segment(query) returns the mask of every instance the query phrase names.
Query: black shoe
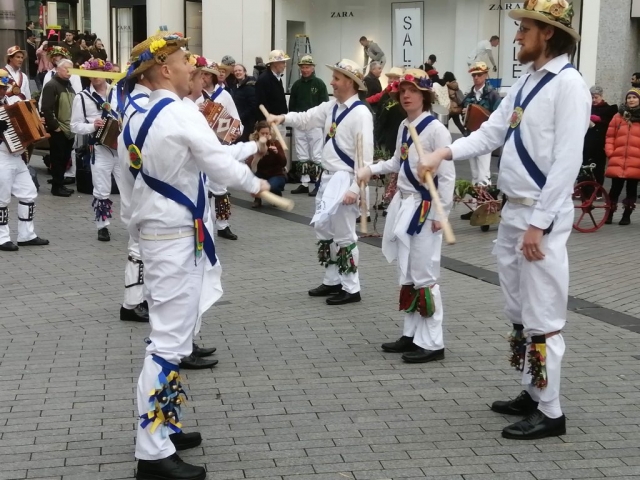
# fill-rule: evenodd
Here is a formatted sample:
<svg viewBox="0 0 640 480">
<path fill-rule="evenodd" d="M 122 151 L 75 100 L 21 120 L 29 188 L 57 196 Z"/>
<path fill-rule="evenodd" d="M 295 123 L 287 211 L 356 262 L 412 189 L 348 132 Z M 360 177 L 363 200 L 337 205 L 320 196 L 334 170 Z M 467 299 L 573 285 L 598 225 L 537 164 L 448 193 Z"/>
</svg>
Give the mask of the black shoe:
<svg viewBox="0 0 640 480">
<path fill-rule="evenodd" d="M 527 391 L 522 391 L 515 399 L 507 401 L 496 401 L 491 406 L 491 410 L 498 413 L 510 415 L 519 415 L 526 416 L 536 411 L 539 403 L 534 401 Z"/>
<path fill-rule="evenodd" d="M 358 217 L 356 220 L 356 224 L 360 224 L 361 222 L 361 217 Z M 371 217 L 369 216 L 367 216 L 367 222 L 370 223 L 371 221 Z"/>
<path fill-rule="evenodd" d="M 132 309 L 128 309 L 122 306 L 120 310 L 120 320 L 124 321 L 143 322 L 149 322 L 149 313 L 147 308 L 144 308 L 143 304 L 141 304 Z"/>
<path fill-rule="evenodd" d="M 48 240 L 40 238 L 41 237 L 36 237 L 28 241 L 22 242 L 18 242 L 18 246 L 42 246 L 49 245 L 50 242 Z"/>
<path fill-rule="evenodd" d="M 107 227 L 104 227 L 98 230 L 98 240 L 103 242 L 107 242 L 110 241 L 110 234 Z"/>
<path fill-rule="evenodd" d="M 150 461 L 148 460 L 138 460 L 136 476 L 136 480 L 206 480 L 206 470 L 202 467 L 196 466 L 185 463 L 176 453 L 169 457 L 159 460 Z"/>
<path fill-rule="evenodd" d="M 192 448 L 199 446 L 202 442 L 202 438 L 200 432 L 195 432 L 187 433 L 181 432 L 168 435 L 171 441 L 177 450 L 180 451 Z"/>
<path fill-rule="evenodd" d="M 70 197 L 74 192 L 74 190 L 61 186 L 53 186 L 51 192 L 52 196 L 65 197 Z"/>
<path fill-rule="evenodd" d="M 8 241 L 0 245 L 0 250 L 3 251 L 18 251 L 19 247 L 12 242 Z"/>
<path fill-rule="evenodd" d="M 342 290 L 342 286 L 341 284 L 330 286 L 322 284 L 320 286 L 313 289 L 309 290 L 308 295 L 314 297 L 324 297 L 339 294 Z"/>
<path fill-rule="evenodd" d="M 630 223 L 630 217 L 633 211 L 633 209 L 626 207 L 624 210 L 622 218 L 619 223 L 619 225 L 624 226 L 629 225 Z"/>
<path fill-rule="evenodd" d="M 318 188 L 316 185 L 312 191 L 308 193 L 308 196 L 311 197 L 316 197 L 318 192 Z"/>
<path fill-rule="evenodd" d="M 76 180 L 75 177 L 65 177 L 63 181 L 63 185 L 68 185 L 75 184 Z"/>
<path fill-rule="evenodd" d="M 291 194 L 307 194 L 309 193 L 309 189 L 308 186 L 300 185 L 297 188 L 291 191 Z"/>
<path fill-rule="evenodd" d="M 462 214 L 460 217 L 461 220 L 470 220 L 473 214 L 473 211 L 471 211 L 465 214 Z"/>
<path fill-rule="evenodd" d="M 608 225 L 612 224 L 613 220 L 614 212 L 612 209 L 609 214 L 606 221 L 605 220 L 605 224 L 609 224 Z"/>
<path fill-rule="evenodd" d="M 399 353 L 412 352 L 418 349 L 419 347 L 413 343 L 413 337 L 403 336 L 395 342 L 381 344 L 382 351 L 393 353 Z"/>
<path fill-rule="evenodd" d="M 193 343 L 192 356 L 196 357 L 201 358 L 207 357 L 212 355 L 218 350 L 214 347 L 210 348 L 203 348 L 198 346 L 197 344 Z"/>
<path fill-rule="evenodd" d="M 332 296 L 326 299 L 326 303 L 329 305 L 342 305 L 352 303 L 360 302 L 361 300 L 360 291 L 352 294 L 347 292 L 343 290 L 337 295 Z"/>
<path fill-rule="evenodd" d="M 194 370 L 203 369 L 213 368 L 218 364 L 218 360 L 214 360 L 201 358 L 195 356 L 192 354 L 180 361 L 179 367 L 183 369 L 190 369 Z"/>
<path fill-rule="evenodd" d="M 226 228 L 222 230 L 218 230 L 217 234 L 218 236 L 219 237 L 231 240 L 236 240 L 238 239 L 237 235 L 233 234 L 228 226 Z"/>
<path fill-rule="evenodd" d="M 415 351 L 406 353 L 401 356 L 402 360 L 407 363 L 427 363 L 432 361 L 441 360 L 445 359 L 445 350 L 443 349 L 431 351 L 432 350 L 427 350 L 419 346 Z"/>
<path fill-rule="evenodd" d="M 555 420 L 548 417 L 538 409 L 526 418 L 503 429 L 502 433 L 502 437 L 511 439 L 522 440 L 526 440 L 539 439 L 547 437 L 564 435 L 566 432 L 566 417 L 563 415 Z"/>
</svg>

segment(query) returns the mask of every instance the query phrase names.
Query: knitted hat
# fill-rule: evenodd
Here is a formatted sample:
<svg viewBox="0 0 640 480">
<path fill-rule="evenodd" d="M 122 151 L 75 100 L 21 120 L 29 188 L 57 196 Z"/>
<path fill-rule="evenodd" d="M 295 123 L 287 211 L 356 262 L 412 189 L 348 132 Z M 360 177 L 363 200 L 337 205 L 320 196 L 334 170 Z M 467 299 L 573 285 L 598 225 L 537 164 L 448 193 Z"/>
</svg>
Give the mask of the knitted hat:
<svg viewBox="0 0 640 480">
<path fill-rule="evenodd" d="M 640 88 L 636 88 L 634 87 L 629 90 L 626 95 L 625 98 L 629 96 L 629 95 L 633 95 L 640 99 Z"/>
<path fill-rule="evenodd" d="M 576 42 L 580 41 L 580 36 L 571 26 L 574 11 L 572 3 L 568 0 L 527 0 L 522 9 L 516 9 L 509 12 L 509 16 L 517 21 L 526 18 L 540 21 L 560 29 L 570 34 Z"/>
<path fill-rule="evenodd" d="M 153 66 L 165 63 L 168 56 L 183 48 L 187 44 L 189 39 L 182 36 L 182 34 L 176 33 L 169 34 L 165 27 L 157 33 L 134 47 L 131 54 L 130 65 L 127 73 L 127 77 L 137 77 Z"/>
<path fill-rule="evenodd" d="M 236 63 L 235 59 L 231 56 L 230 55 L 226 55 L 222 57 L 221 64 L 228 66 L 232 66 L 236 64 Z"/>
<path fill-rule="evenodd" d="M 357 63 L 351 60 L 347 59 L 343 59 L 334 65 L 325 65 L 332 70 L 340 73 L 352 79 L 358 86 L 360 91 L 368 91 L 364 83 L 362 70 Z"/>
</svg>

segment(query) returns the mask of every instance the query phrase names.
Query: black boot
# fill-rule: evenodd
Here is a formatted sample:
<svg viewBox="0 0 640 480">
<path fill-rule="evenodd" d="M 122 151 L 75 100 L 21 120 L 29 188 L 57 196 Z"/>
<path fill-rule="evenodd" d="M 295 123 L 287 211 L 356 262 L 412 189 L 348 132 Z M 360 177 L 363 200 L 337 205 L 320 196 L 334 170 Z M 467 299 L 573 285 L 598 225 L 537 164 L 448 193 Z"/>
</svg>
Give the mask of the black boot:
<svg viewBox="0 0 640 480">
<path fill-rule="evenodd" d="M 71 196 L 74 192 L 74 190 L 61 186 L 53 186 L 51 192 L 53 196 L 63 197 L 67 197 Z"/>
<path fill-rule="evenodd" d="M 502 436 L 505 438 L 520 440 L 526 440 L 539 439 L 554 436 L 564 435 L 566 432 L 566 419 L 564 415 L 556 419 L 552 419 L 548 417 L 540 411 L 536 410 L 526 418 L 503 429 Z"/>
<path fill-rule="evenodd" d="M 465 214 L 462 214 L 460 217 L 461 220 L 470 220 L 473 214 L 473 211 L 471 211 Z"/>
<path fill-rule="evenodd" d="M 630 217 L 633 211 L 633 207 L 625 207 L 622 218 L 619 223 L 619 225 L 624 226 L 629 225 L 630 223 Z"/>
<path fill-rule="evenodd" d="M 218 350 L 214 347 L 210 348 L 203 348 L 198 346 L 197 344 L 193 343 L 192 356 L 199 357 L 197 358 L 202 358 L 207 357 L 212 355 Z"/>
<path fill-rule="evenodd" d="M 615 210 L 616 209 L 612 208 L 609 213 L 606 222 L 605 220 L 605 224 L 609 225 L 612 224 L 613 220 L 614 212 L 615 214 Z"/>
<path fill-rule="evenodd" d="M 539 403 L 534 401 L 527 391 L 522 391 L 515 399 L 506 401 L 497 401 L 492 404 L 491 410 L 498 413 L 510 415 L 519 415 L 526 416 L 536 411 Z"/>
<path fill-rule="evenodd" d="M 238 239 L 237 235 L 233 234 L 230 229 L 231 228 L 227 226 L 225 229 L 220 230 L 219 229 L 217 233 L 218 237 L 224 238 L 230 240 L 236 240 Z"/>
<path fill-rule="evenodd" d="M 188 369 L 195 370 L 213 368 L 218 364 L 218 360 L 206 359 L 194 356 L 192 352 L 192 354 L 182 360 L 178 366 L 182 369 Z"/>
<path fill-rule="evenodd" d="M 361 222 L 361 217 L 358 217 L 356 220 L 356 224 L 360 224 Z M 369 214 L 367 217 L 367 222 L 369 223 L 371 222 L 371 218 Z"/>
<path fill-rule="evenodd" d="M 136 480 L 206 480 L 206 470 L 202 467 L 196 466 L 185 463 L 176 453 L 164 459 L 151 461 L 145 460 L 138 460 L 136 476 Z"/>
<path fill-rule="evenodd" d="M 291 191 L 291 194 L 307 194 L 309 193 L 309 189 L 308 186 L 305 186 L 301 184 L 295 189 Z"/>
<path fill-rule="evenodd" d="M 409 363 L 427 363 L 432 361 L 441 360 L 445 358 L 445 349 L 435 350 L 429 350 L 419 347 L 415 351 L 404 353 L 401 358 L 404 362 Z"/>
<path fill-rule="evenodd" d="M 413 343 L 413 337 L 403 336 L 395 342 L 386 343 L 382 344 L 381 347 L 383 351 L 393 353 L 399 353 L 412 352 L 419 348 L 418 346 Z"/>
<path fill-rule="evenodd" d="M 8 241 L 0 245 L 0 251 L 18 251 L 19 247 L 12 242 Z"/>
<path fill-rule="evenodd" d="M 18 246 L 45 246 L 50 244 L 49 240 L 43 239 L 39 237 L 36 237 L 32 239 L 31 240 L 22 242 L 18 241 Z"/>
<path fill-rule="evenodd" d="M 317 195 L 318 190 L 318 186 L 315 186 L 313 190 L 310 192 L 308 194 L 309 197 L 316 197 Z"/>
<path fill-rule="evenodd" d="M 202 438 L 200 432 L 195 432 L 187 433 L 181 432 L 168 435 L 171 441 L 177 450 L 180 451 L 192 448 L 199 446 L 202 442 Z"/>
<path fill-rule="evenodd" d="M 361 300 L 360 291 L 352 294 L 343 290 L 338 294 L 330 297 L 325 300 L 328 305 L 342 305 L 352 303 L 360 302 Z"/>
<path fill-rule="evenodd" d="M 320 286 L 313 289 L 309 290 L 308 295 L 314 297 L 324 297 L 332 295 L 338 295 L 342 290 L 342 286 L 341 284 L 330 286 L 322 284 Z"/>
<path fill-rule="evenodd" d="M 107 227 L 104 227 L 98 230 L 98 240 L 103 242 L 107 242 L 110 241 L 110 235 L 109 231 Z"/>
<path fill-rule="evenodd" d="M 122 306 L 120 310 L 120 320 L 124 321 L 143 322 L 149 322 L 149 313 L 147 308 L 145 308 L 143 304 L 141 304 L 132 309 L 128 309 Z"/>
</svg>

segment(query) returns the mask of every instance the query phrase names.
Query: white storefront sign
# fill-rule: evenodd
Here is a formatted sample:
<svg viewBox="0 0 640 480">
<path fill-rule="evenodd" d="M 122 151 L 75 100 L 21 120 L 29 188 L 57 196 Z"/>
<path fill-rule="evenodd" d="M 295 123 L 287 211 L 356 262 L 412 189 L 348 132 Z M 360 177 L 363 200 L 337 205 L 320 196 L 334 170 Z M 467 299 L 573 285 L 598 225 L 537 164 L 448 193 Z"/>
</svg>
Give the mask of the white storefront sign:
<svg viewBox="0 0 640 480">
<path fill-rule="evenodd" d="M 392 23 L 393 30 L 392 35 L 392 55 L 391 62 L 393 66 L 418 67 L 424 62 L 423 53 L 423 2 L 402 2 L 402 3 L 392 3 L 393 18 Z"/>
<path fill-rule="evenodd" d="M 508 10 L 521 8 L 522 3 L 507 2 L 503 2 L 503 11 L 500 12 L 501 19 L 500 26 L 500 75 L 502 79 L 502 87 L 510 87 L 514 85 L 518 79 L 524 72 L 524 68 L 516 58 L 521 46 L 514 40 L 519 27 L 519 22 L 509 17 Z"/>
</svg>

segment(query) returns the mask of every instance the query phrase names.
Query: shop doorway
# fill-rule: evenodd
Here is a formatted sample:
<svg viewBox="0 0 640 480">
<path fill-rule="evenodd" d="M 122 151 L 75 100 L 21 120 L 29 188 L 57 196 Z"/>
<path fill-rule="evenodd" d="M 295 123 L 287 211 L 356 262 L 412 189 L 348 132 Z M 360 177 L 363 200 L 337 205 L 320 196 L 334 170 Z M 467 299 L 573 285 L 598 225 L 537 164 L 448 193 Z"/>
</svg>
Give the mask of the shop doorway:
<svg viewBox="0 0 640 480">
<path fill-rule="evenodd" d="M 133 47 L 147 38 L 146 11 L 146 5 L 137 5 L 127 8 L 111 8 L 112 41 L 111 50 L 114 62 L 124 68 L 129 58 L 130 53 Z"/>
</svg>

